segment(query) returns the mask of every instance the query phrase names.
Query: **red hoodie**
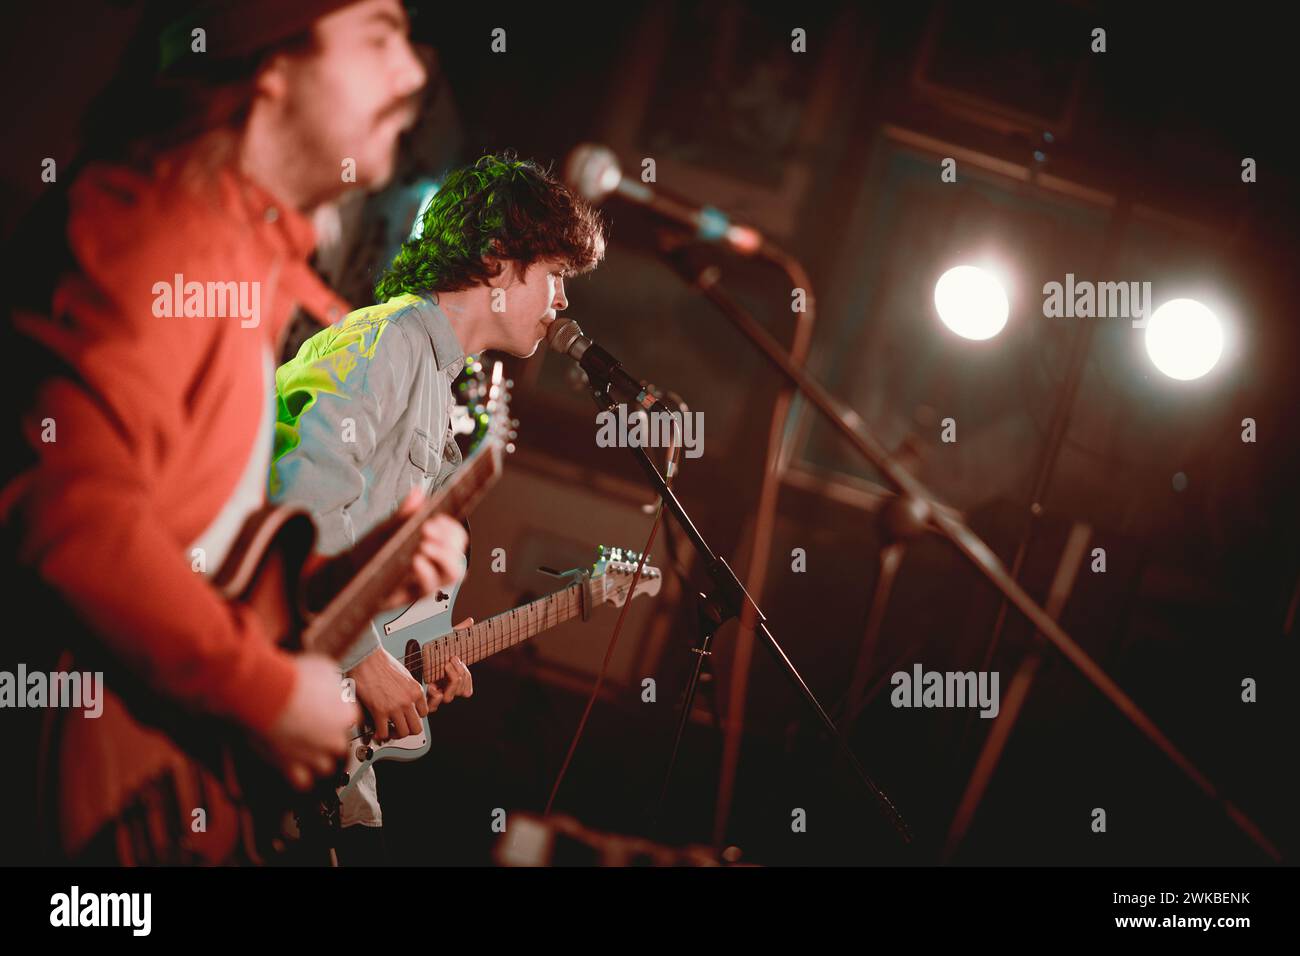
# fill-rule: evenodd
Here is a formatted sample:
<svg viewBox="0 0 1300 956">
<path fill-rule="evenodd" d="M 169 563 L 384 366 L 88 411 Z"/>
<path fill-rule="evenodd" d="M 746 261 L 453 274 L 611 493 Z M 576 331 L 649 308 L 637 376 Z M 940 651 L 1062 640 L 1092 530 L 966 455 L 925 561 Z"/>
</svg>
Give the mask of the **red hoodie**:
<svg viewBox="0 0 1300 956">
<path fill-rule="evenodd" d="M 0 491 L 0 512 L 17 533 L 22 563 L 32 566 L 87 623 L 94 636 L 158 691 L 192 709 L 225 717 L 258 731 L 268 730 L 286 705 L 295 676 L 290 657 L 274 647 L 252 614 L 228 605 L 191 565 L 190 547 L 222 511 L 251 464 L 266 403 L 265 362 L 297 303 L 325 325 L 349 310 L 305 264 L 316 240 L 310 222 L 227 165 L 210 167 L 194 146 L 162 157 L 148 174 L 117 167 L 90 167 L 71 187 L 68 241 L 77 269 L 59 280 L 49 315 L 16 314 L 15 327 L 69 365 L 71 372 L 43 380 L 22 426 L 39 462 Z M 178 274 L 184 283 L 257 284 L 260 312 L 253 318 L 168 315 Z M 193 312 L 215 303 L 199 296 Z"/>
</svg>

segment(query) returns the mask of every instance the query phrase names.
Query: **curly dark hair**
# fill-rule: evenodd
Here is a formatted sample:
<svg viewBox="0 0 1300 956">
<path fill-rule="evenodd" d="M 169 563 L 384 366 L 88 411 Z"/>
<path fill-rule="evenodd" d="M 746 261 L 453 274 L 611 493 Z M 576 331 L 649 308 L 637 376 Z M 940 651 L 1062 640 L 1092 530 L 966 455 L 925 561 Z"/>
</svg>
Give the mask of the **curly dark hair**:
<svg viewBox="0 0 1300 956">
<path fill-rule="evenodd" d="M 517 159 L 512 152 L 484 155 L 475 164 L 451 172 L 422 212 L 420 236 L 407 240 L 375 286 L 375 298 L 381 302 L 399 295 L 461 291 L 499 275 L 507 261 L 516 262 L 521 273 L 534 263 L 548 258 L 566 262 L 565 275 L 574 275 L 592 271 L 603 257 L 605 246 L 605 224 L 594 209 L 534 161 Z M 486 255 L 498 260 L 495 266 L 484 261 Z"/>
</svg>

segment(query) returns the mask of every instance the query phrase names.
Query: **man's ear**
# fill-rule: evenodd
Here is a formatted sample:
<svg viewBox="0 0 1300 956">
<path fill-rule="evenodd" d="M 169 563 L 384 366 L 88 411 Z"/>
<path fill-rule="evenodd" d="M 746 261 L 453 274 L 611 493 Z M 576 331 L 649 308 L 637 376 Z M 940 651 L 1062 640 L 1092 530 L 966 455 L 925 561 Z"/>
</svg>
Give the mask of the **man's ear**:
<svg viewBox="0 0 1300 956">
<path fill-rule="evenodd" d="M 512 260 L 506 260 L 490 255 L 484 255 L 483 261 L 493 275 L 488 279 L 488 285 L 495 288 L 504 288 L 512 284 L 515 277 L 516 265 Z"/>
<path fill-rule="evenodd" d="M 272 56 L 257 73 L 254 83 L 255 95 L 265 97 L 272 100 L 283 100 L 288 94 L 288 85 L 287 71 L 289 67 L 288 58 L 281 54 Z"/>
</svg>

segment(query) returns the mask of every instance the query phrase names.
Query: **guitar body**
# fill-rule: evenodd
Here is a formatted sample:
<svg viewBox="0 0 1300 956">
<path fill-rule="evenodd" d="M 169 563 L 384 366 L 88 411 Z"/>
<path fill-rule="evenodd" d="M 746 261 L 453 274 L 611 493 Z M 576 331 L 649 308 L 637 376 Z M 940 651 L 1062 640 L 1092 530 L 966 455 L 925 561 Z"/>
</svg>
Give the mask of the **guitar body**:
<svg viewBox="0 0 1300 956">
<path fill-rule="evenodd" d="M 60 856 L 76 861 L 130 864 L 224 864 L 265 861 L 280 833 L 274 831 L 296 798 L 276 770 L 251 752 L 233 726 L 181 710 L 88 646 L 64 653 L 59 670 L 103 672 L 103 714 L 92 720 L 79 709 L 50 708 L 46 718 L 46 752 L 54 779 L 46 781 L 56 797 Z M 279 508 L 264 508 L 249 519 L 213 583 L 232 602 L 250 607 L 275 641 L 292 650 L 292 636 L 299 632 L 295 583 L 314 540 L 314 529 L 306 515 Z"/>
<path fill-rule="evenodd" d="M 453 629 L 453 605 L 460 588 L 458 583 L 451 588 L 439 591 L 405 608 L 386 613 L 376 619 L 382 647 L 397 660 L 403 662 L 413 677 L 423 685 L 427 684 L 421 661 L 420 648 L 451 633 Z M 427 753 L 431 745 L 429 717 L 421 719 L 421 732 L 406 737 L 377 742 L 365 734 L 352 741 L 345 764 L 348 781 L 343 790 L 355 787 L 359 774 L 378 760 L 415 760 Z M 431 675 L 435 680 L 443 675 Z"/>
</svg>

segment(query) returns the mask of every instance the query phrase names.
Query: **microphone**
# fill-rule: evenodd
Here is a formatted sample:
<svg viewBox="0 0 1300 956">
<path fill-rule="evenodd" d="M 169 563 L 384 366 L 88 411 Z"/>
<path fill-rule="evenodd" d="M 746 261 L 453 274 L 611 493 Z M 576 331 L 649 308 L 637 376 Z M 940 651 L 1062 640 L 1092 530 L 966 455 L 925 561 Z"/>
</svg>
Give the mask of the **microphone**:
<svg viewBox="0 0 1300 956">
<path fill-rule="evenodd" d="M 557 318 L 549 327 L 546 337 L 550 348 L 572 359 L 582 367 L 591 381 L 600 385 L 608 385 L 636 405 L 648 412 L 663 412 L 671 414 L 670 410 L 644 386 L 624 369 L 620 362 L 607 351 L 584 335 L 576 321 L 568 318 Z"/>
<path fill-rule="evenodd" d="M 712 206 L 697 206 L 656 192 L 643 183 L 623 176 L 616 156 L 609 148 L 596 144 L 581 144 L 573 149 L 566 160 L 564 171 L 565 182 L 587 202 L 598 205 L 614 192 L 629 201 L 646 207 L 664 217 L 684 225 L 693 230 L 699 239 L 724 245 L 743 255 L 753 255 L 765 245 L 765 239 L 756 229 L 732 223 L 725 213 Z"/>
</svg>

